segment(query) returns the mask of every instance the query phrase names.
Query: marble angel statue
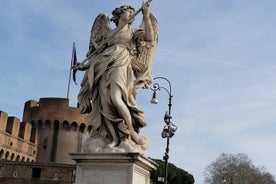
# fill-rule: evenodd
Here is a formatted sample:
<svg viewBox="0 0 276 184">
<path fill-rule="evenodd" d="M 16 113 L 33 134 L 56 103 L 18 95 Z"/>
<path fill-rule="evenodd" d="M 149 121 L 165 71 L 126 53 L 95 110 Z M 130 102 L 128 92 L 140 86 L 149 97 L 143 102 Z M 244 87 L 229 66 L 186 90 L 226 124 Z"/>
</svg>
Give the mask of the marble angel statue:
<svg viewBox="0 0 276 184">
<path fill-rule="evenodd" d="M 142 4 L 141 10 L 143 15 L 142 22 L 139 28 L 133 28 L 132 25 L 134 18 L 138 13 L 133 7 L 126 5 L 121 6 L 113 10 L 111 19 L 105 14 L 99 14 L 92 25 L 89 48 L 86 59 L 72 68 L 76 70 L 81 70 L 85 71 L 78 97 L 78 103 L 82 109 L 82 113 L 87 113 L 88 117 L 88 124 L 92 125 L 91 137 L 87 139 L 84 145 L 84 151 L 89 152 L 137 152 L 144 153 L 148 145 L 147 138 L 139 134 L 140 128 L 146 126 L 146 122 L 143 111 L 138 108 L 136 102 L 136 88 L 148 88 L 152 81 L 152 65 L 156 50 L 158 33 L 157 21 L 154 15 L 150 13 L 149 2 Z M 110 25 L 110 21 L 114 22 L 116 26 L 113 30 Z"/>
</svg>

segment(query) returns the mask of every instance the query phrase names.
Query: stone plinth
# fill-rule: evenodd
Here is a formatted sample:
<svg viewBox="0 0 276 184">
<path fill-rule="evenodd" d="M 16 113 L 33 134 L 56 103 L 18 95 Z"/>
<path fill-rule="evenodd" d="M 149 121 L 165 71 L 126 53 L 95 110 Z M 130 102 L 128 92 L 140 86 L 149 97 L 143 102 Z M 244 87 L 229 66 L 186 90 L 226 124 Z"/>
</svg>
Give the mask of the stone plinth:
<svg viewBox="0 0 276 184">
<path fill-rule="evenodd" d="M 150 172 L 157 167 L 156 163 L 149 159 L 138 153 L 72 153 L 70 155 L 72 159 L 76 161 L 77 168 L 75 184 L 150 184 Z"/>
</svg>

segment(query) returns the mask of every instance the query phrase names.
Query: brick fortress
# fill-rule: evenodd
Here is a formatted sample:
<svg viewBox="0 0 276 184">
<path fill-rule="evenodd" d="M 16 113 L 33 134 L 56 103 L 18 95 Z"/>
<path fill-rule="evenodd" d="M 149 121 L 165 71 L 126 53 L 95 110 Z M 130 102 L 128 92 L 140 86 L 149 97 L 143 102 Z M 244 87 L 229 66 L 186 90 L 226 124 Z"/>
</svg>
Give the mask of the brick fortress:
<svg viewBox="0 0 276 184">
<path fill-rule="evenodd" d="M 75 162 L 69 158 L 68 153 L 81 152 L 81 148 L 84 140 L 88 137 L 92 127 L 85 124 L 85 115 L 82 115 L 79 108 L 69 106 L 69 99 L 65 98 L 41 98 L 38 102 L 33 100 L 27 101 L 25 104 L 22 123 L 17 117 L 9 117 L 7 113 L 0 111 L 0 183 L 31 183 L 53 183 L 67 184 L 74 182 L 75 166 Z"/>
</svg>

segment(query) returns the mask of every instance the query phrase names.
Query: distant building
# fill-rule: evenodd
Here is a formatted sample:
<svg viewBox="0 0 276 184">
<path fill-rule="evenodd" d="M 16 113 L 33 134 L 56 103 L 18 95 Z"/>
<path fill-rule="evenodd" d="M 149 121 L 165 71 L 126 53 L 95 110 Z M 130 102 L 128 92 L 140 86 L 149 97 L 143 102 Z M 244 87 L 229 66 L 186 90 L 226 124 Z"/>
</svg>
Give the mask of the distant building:
<svg viewBox="0 0 276 184">
<path fill-rule="evenodd" d="M 41 98 L 39 102 L 32 100 L 26 102 L 25 104 L 22 123 L 17 117 L 9 117 L 7 113 L 0 111 L 0 183 L 25 183 L 52 183 L 54 182 L 68 184 L 74 181 L 75 164 L 73 160 L 71 160 L 68 153 L 77 152 L 81 152 L 81 148 L 84 140 L 88 137 L 92 127 L 87 125 L 85 121 L 85 115 L 81 114 L 79 108 L 75 107 L 69 107 L 69 99 L 65 98 Z"/>
</svg>

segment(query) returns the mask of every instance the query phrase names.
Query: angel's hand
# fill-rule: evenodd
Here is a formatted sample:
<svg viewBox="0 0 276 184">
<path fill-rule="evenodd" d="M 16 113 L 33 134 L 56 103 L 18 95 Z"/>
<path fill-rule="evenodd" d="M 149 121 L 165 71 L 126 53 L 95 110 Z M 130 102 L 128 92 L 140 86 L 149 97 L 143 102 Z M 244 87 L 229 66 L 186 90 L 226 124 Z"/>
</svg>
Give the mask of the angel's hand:
<svg viewBox="0 0 276 184">
<path fill-rule="evenodd" d="M 76 70 L 84 71 L 88 69 L 90 65 L 90 62 L 85 62 L 87 63 L 77 63 L 77 64 L 72 66 L 71 69 Z"/>
<path fill-rule="evenodd" d="M 144 16 L 149 16 L 150 15 L 150 11 L 149 6 L 150 8 L 149 2 L 143 2 L 142 5 L 142 12 Z"/>
<path fill-rule="evenodd" d="M 70 68 L 73 70 L 80 70 L 81 68 L 80 62 L 79 64 L 77 61 L 76 65 L 74 65 Z"/>
<path fill-rule="evenodd" d="M 70 68 L 73 70 L 78 70 L 78 66 L 76 65 L 74 65 Z"/>
</svg>

